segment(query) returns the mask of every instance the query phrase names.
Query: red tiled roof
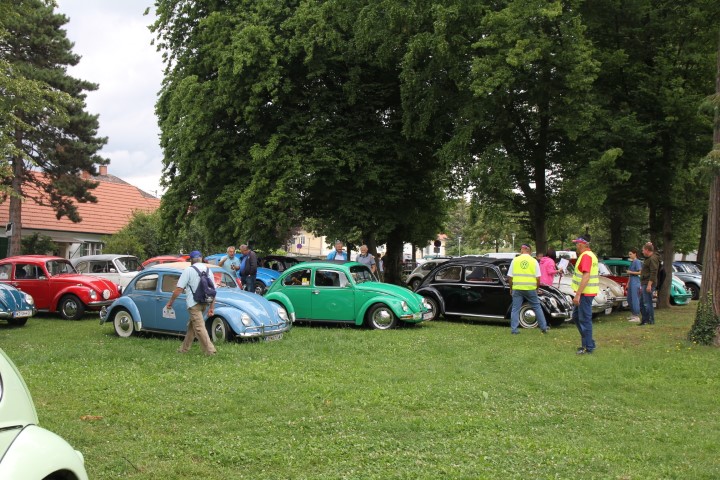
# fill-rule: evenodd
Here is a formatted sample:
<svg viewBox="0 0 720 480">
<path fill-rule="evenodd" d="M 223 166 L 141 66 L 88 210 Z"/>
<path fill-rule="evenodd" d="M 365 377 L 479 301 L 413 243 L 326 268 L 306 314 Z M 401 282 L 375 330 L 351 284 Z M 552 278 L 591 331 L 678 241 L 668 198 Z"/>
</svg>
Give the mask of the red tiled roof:
<svg viewBox="0 0 720 480">
<path fill-rule="evenodd" d="M 50 207 L 39 205 L 30 198 L 25 197 L 22 208 L 22 227 L 28 229 L 107 234 L 114 234 L 126 226 L 132 216 L 133 212 L 138 210 L 150 213 L 156 210 L 160 204 L 159 199 L 112 175 L 101 175 L 89 178 L 100 183 L 91 193 L 97 198 L 97 203 L 76 203 L 82 222 L 74 223 L 65 217 L 59 220 L 56 218 L 55 211 Z M 0 224 L 8 223 L 9 219 L 9 198 L 0 204 Z M 34 175 L 41 176 L 41 172 Z"/>
</svg>

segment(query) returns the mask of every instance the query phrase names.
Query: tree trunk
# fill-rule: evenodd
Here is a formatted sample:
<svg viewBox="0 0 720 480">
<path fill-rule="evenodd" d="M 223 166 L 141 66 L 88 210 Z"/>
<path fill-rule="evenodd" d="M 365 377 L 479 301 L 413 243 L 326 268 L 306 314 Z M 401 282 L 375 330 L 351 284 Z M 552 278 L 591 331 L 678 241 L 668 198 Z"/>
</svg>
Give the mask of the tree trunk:
<svg viewBox="0 0 720 480">
<path fill-rule="evenodd" d="M 384 268 L 385 282 L 400 285 L 402 284 L 402 267 L 403 245 L 403 241 L 400 235 L 395 230 L 388 235 L 386 255 L 384 257 Z"/>
<path fill-rule="evenodd" d="M 701 302 L 705 299 L 708 293 L 712 294 L 713 311 L 716 316 L 720 316 L 720 173 L 717 168 L 710 187 L 706 237 L 706 242 L 704 247 L 703 272 L 701 290 Z M 715 104 L 713 147 L 716 161 L 720 154 L 720 104 Z M 716 81 L 716 96 L 720 97 L 720 42 L 718 46 Z M 720 329 L 717 329 L 715 337 L 715 345 L 720 345 Z"/>
<path fill-rule="evenodd" d="M 609 228 L 611 247 L 611 256 L 621 257 L 625 256 L 627 252 L 627 248 L 624 244 L 622 232 L 623 232 L 624 224 L 623 214 L 615 209 L 614 208 L 610 215 L 610 223 Z"/>
<path fill-rule="evenodd" d="M 701 228 L 701 235 L 699 244 L 698 248 L 696 261 L 701 264 L 705 263 L 704 262 L 704 250 L 708 225 L 708 214 L 709 213 L 705 212 L 702 217 Z"/>
<path fill-rule="evenodd" d="M 672 282 L 672 263 L 674 256 L 674 241 L 672 231 L 672 212 L 670 206 L 663 207 L 663 223 L 662 227 L 663 247 L 663 252 L 662 259 L 666 275 L 665 280 L 661 288 L 658 292 L 658 308 L 666 308 L 670 307 L 670 290 Z"/>
<path fill-rule="evenodd" d="M 10 240 L 10 247 L 8 251 L 9 256 L 21 255 L 22 246 L 21 242 L 22 236 L 22 184 L 24 169 L 24 163 L 22 158 L 15 156 L 12 160 L 13 178 L 11 184 L 12 190 L 16 195 L 10 196 L 9 205 L 9 221 L 13 224 L 12 234 Z"/>
</svg>

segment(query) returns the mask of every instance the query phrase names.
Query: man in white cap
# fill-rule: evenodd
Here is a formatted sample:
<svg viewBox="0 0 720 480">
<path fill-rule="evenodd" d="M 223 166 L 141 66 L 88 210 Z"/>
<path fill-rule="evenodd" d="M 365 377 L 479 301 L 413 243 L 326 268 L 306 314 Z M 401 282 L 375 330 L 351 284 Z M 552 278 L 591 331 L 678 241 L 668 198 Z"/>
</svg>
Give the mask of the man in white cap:
<svg viewBox="0 0 720 480">
<path fill-rule="evenodd" d="M 201 304 L 196 302 L 194 298 L 193 292 L 197 290 L 200 282 L 200 274 L 196 269 L 202 272 L 206 272 L 210 275 L 207 265 L 202 264 L 202 254 L 198 250 L 190 252 L 190 258 L 191 266 L 184 269 L 172 294 L 166 306 L 168 310 L 173 309 L 173 303 L 180 294 L 185 293 L 187 307 L 189 314 L 189 319 L 185 338 L 181 346 L 178 350 L 178 353 L 187 353 L 192 345 L 193 341 L 197 337 L 203 352 L 207 355 L 216 355 L 216 349 L 209 337 L 204 318 L 204 311 L 209 306 L 207 312 L 208 318 L 214 314 L 214 309 L 215 299 L 209 304 Z"/>
<path fill-rule="evenodd" d="M 576 245 L 577 258 L 571 284 L 572 288 L 575 293 L 573 300 L 574 307 L 571 320 L 576 324 L 581 336 L 581 346 L 577 351 L 577 355 L 592 354 L 596 347 L 592 332 L 592 301 L 599 291 L 599 274 L 598 259 L 590 249 L 590 239 L 588 235 L 581 235 L 572 242 Z"/>
</svg>

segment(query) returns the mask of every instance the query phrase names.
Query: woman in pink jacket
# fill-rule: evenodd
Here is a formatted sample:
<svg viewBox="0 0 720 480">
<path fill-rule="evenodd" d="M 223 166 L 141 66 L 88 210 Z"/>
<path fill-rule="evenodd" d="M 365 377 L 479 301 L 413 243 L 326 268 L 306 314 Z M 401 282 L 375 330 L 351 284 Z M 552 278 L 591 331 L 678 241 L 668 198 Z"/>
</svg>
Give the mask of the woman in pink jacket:
<svg viewBox="0 0 720 480">
<path fill-rule="evenodd" d="M 556 269 L 556 252 L 550 248 L 544 256 L 541 252 L 537 254 L 541 274 L 540 283 L 546 285 L 552 285 L 554 277 L 560 271 Z"/>
</svg>

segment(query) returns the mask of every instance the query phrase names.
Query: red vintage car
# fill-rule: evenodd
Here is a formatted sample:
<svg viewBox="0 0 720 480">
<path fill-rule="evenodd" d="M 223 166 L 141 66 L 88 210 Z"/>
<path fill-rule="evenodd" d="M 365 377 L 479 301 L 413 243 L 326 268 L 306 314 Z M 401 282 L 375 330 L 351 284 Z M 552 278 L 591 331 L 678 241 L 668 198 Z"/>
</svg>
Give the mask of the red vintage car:
<svg viewBox="0 0 720 480">
<path fill-rule="evenodd" d="M 162 264 L 178 262 L 182 262 L 189 261 L 189 255 L 162 255 L 158 256 L 152 257 L 142 262 L 141 270 L 155 265 Z"/>
<path fill-rule="evenodd" d="M 110 305 L 120 294 L 118 285 L 106 279 L 78 274 L 68 260 L 60 257 L 41 255 L 26 255 L 10 257 L 0 260 L 0 282 L 7 283 L 33 296 L 38 311 L 57 312 L 65 319 L 80 319 L 87 310 L 99 311 L 103 306 Z"/>
</svg>

